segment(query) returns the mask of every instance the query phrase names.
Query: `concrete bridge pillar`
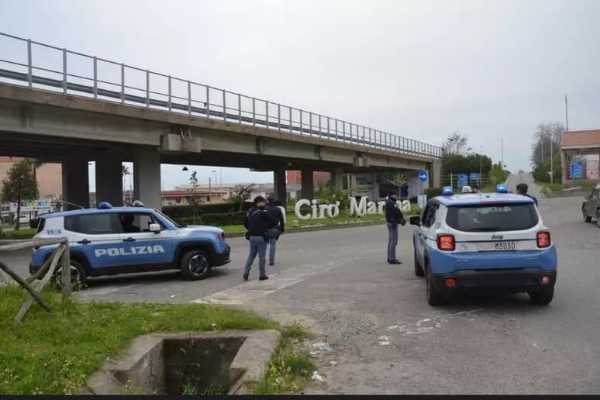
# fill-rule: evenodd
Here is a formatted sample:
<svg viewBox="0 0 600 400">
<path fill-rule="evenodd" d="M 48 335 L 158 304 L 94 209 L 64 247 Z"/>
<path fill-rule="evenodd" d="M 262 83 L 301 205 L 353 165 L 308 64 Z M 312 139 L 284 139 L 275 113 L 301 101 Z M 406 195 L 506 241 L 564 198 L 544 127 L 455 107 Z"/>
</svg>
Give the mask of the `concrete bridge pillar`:
<svg viewBox="0 0 600 400">
<path fill-rule="evenodd" d="M 313 199 L 314 195 L 314 185 L 313 174 L 314 170 L 311 168 L 305 168 L 301 170 L 301 197 L 305 199 Z"/>
<path fill-rule="evenodd" d="M 158 209 L 160 210 L 162 206 L 161 197 L 161 170 L 160 155 L 157 149 L 141 146 L 135 149 L 133 158 L 134 170 L 134 198 L 143 202 L 146 207 Z"/>
<path fill-rule="evenodd" d="M 107 201 L 114 206 L 122 206 L 123 202 L 122 160 L 121 158 L 107 152 L 100 155 L 96 160 L 95 174 L 96 176 L 96 205 L 103 201 Z"/>
<path fill-rule="evenodd" d="M 274 190 L 276 198 L 284 205 L 287 203 L 287 197 L 286 174 L 286 169 L 276 169 L 274 172 Z"/>
<path fill-rule="evenodd" d="M 431 170 L 431 174 L 432 176 L 429 181 L 430 183 L 430 187 L 438 188 L 441 187 L 441 173 L 442 161 L 440 160 L 434 160 L 432 163 Z"/>
<path fill-rule="evenodd" d="M 87 157 L 78 156 L 74 156 L 62 161 L 62 196 L 64 201 L 88 208 L 89 206 L 89 185 L 88 162 Z M 63 206 L 65 210 L 77 209 L 78 207 L 65 203 Z"/>
<path fill-rule="evenodd" d="M 336 192 L 342 191 L 343 189 L 343 181 L 345 177 L 344 171 L 343 168 L 336 168 L 335 170 L 331 171 L 331 176 L 330 181 L 332 190 Z"/>
</svg>

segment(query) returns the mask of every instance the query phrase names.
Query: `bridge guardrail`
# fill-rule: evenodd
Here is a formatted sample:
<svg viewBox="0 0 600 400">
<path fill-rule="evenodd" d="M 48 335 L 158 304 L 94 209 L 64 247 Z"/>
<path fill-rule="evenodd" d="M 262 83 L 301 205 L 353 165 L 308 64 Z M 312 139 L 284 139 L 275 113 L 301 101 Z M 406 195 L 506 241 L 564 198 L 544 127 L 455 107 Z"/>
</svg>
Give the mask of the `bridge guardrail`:
<svg viewBox="0 0 600 400">
<path fill-rule="evenodd" d="M 187 80 L 125 64 L 0 32 L 0 81 L 59 91 L 65 94 L 73 93 L 98 99 L 186 114 L 192 117 L 200 117 L 223 120 L 224 122 L 263 127 L 290 133 L 315 137 L 431 159 L 442 157 L 441 147 L 302 109 Z M 54 57 L 54 66 L 48 65 Z M 33 55 L 41 55 L 40 61 Z"/>
</svg>

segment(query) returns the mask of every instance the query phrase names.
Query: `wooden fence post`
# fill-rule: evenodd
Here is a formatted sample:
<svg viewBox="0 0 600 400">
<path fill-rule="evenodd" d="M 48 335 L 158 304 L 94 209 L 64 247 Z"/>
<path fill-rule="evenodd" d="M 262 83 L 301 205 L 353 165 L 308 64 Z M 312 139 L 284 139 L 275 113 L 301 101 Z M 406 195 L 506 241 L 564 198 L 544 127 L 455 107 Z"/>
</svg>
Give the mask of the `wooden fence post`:
<svg viewBox="0 0 600 400">
<path fill-rule="evenodd" d="M 61 246 L 63 247 L 62 262 L 61 278 L 62 282 L 62 288 L 63 300 L 71 296 L 72 290 L 71 272 L 70 265 L 70 253 L 69 244 L 66 240 Z"/>
</svg>

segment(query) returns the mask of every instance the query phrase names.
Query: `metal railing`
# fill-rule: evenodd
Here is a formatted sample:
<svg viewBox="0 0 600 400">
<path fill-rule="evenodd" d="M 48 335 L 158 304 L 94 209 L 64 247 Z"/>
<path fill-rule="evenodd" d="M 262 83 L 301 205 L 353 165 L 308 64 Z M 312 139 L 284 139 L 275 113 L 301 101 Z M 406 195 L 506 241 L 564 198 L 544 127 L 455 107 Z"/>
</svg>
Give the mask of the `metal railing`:
<svg viewBox="0 0 600 400">
<path fill-rule="evenodd" d="M 431 159 L 442 157 L 441 147 L 313 112 L 253 97 L 207 85 L 85 54 L 0 32 L 0 82 L 25 85 L 31 88 L 42 88 L 58 91 L 67 94 L 72 93 L 97 99 L 114 101 L 126 104 L 159 109 L 201 118 L 218 119 L 228 123 L 235 123 L 352 144 Z"/>
</svg>

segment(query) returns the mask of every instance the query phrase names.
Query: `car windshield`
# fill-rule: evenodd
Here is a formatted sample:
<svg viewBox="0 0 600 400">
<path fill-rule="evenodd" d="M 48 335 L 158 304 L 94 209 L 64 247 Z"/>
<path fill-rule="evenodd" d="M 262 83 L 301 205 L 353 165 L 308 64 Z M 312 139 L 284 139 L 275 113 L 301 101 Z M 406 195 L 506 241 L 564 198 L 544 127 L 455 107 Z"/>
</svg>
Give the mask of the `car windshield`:
<svg viewBox="0 0 600 400">
<path fill-rule="evenodd" d="M 446 221 L 449 226 L 460 231 L 471 232 L 489 232 L 502 231 L 525 230 L 534 227 L 538 222 L 538 217 L 533 203 L 518 203 L 516 204 L 485 204 L 448 207 L 448 211 Z"/>
<path fill-rule="evenodd" d="M 155 209 L 156 212 L 163 218 L 169 222 L 173 225 L 178 228 L 182 228 L 186 226 L 176 222 L 168 216 L 160 211 Z"/>
</svg>

